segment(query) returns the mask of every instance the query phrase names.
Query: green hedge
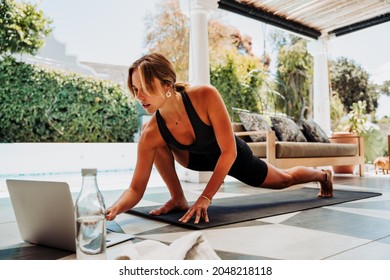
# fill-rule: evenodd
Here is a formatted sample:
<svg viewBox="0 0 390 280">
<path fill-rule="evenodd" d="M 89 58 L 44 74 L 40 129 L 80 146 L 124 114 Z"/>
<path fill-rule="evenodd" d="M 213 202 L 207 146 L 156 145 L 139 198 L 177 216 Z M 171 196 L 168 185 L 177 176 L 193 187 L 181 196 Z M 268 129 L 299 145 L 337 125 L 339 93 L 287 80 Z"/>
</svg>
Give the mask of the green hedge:
<svg viewBox="0 0 390 280">
<path fill-rule="evenodd" d="M 106 81 L 90 78 L 76 74 L 68 74 L 36 67 L 32 65 L 16 61 L 12 58 L 7 57 L 0 61 L 0 142 L 129 142 L 133 141 L 133 135 L 138 129 L 138 118 L 136 108 L 120 86 Z"/>
</svg>

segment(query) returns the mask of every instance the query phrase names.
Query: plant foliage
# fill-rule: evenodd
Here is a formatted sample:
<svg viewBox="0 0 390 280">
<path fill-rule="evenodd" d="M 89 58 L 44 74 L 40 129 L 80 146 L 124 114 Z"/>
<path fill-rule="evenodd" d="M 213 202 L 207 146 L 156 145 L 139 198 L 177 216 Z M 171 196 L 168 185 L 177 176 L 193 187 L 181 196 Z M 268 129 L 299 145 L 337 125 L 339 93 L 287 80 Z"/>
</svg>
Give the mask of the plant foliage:
<svg viewBox="0 0 390 280">
<path fill-rule="evenodd" d="M 341 57 L 336 61 L 331 62 L 330 70 L 332 90 L 337 92 L 344 106 L 344 110 L 347 112 L 353 103 L 364 100 L 366 101 L 366 109 L 367 113 L 371 113 L 377 108 L 379 95 L 369 86 L 369 74 L 359 65 L 354 61 L 345 57 Z"/>
<path fill-rule="evenodd" d="M 137 131 L 138 121 L 135 106 L 120 86 L 106 81 L 86 77 L 76 74 L 68 74 L 36 67 L 16 60 L 10 57 L 6 57 L 0 63 L 0 142 L 129 142 L 133 141 L 133 134 Z"/>
<path fill-rule="evenodd" d="M 156 5 L 156 9 L 157 13 L 151 13 L 147 15 L 145 20 L 146 32 L 145 44 L 149 52 L 157 52 L 162 54 L 168 58 L 172 63 L 180 81 L 188 81 L 189 57 L 189 37 L 190 29 L 189 20 L 181 11 L 179 1 L 175 0 L 170 0 L 168 1 L 162 1 Z"/>
<path fill-rule="evenodd" d="M 225 63 L 214 63 L 211 67 L 210 78 L 211 84 L 217 88 L 221 95 L 230 114 L 234 120 L 233 108 L 239 108 L 255 112 L 259 112 L 259 105 L 260 101 L 256 91 L 261 87 L 263 77 L 259 74 L 255 75 L 247 75 L 252 70 L 260 67 L 259 61 L 253 58 L 243 56 L 234 52 L 227 52 Z"/>
<path fill-rule="evenodd" d="M 279 110 L 284 112 L 298 122 L 302 116 L 302 114 L 307 108 L 311 108 L 310 99 L 309 100 L 311 87 L 313 68 L 312 70 L 313 61 L 312 57 L 308 52 L 306 47 L 307 43 L 305 39 L 290 35 L 290 40 L 288 41 L 284 40 L 280 41 L 278 56 L 278 66 L 276 76 L 277 81 L 276 90 L 283 95 L 285 99 L 280 101 L 278 105 Z M 276 39 L 278 36 L 274 35 Z"/>
<path fill-rule="evenodd" d="M 146 33 L 145 46 L 149 52 L 157 52 L 162 54 L 168 58 L 172 63 L 177 74 L 177 80 L 182 81 L 189 81 L 190 55 L 190 18 L 181 12 L 179 0 L 169 0 L 167 1 L 159 1 L 152 13 L 148 14 L 145 20 Z M 211 18 L 208 22 L 208 36 L 210 63 L 225 63 L 226 51 L 234 50 L 238 51 L 243 55 L 253 56 L 251 49 L 251 41 L 250 36 L 242 35 L 237 28 L 223 23 L 217 18 Z"/>
<path fill-rule="evenodd" d="M 35 54 L 44 43 L 45 38 L 52 30 L 50 26 L 51 20 L 45 17 L 42 11 L 38 10 L 36 5 L 25 3 L 19 3 L 13 0 L 0 0 L 0 55 L 3 56 L 18 53 L 22 53 Z"/>
</svg>

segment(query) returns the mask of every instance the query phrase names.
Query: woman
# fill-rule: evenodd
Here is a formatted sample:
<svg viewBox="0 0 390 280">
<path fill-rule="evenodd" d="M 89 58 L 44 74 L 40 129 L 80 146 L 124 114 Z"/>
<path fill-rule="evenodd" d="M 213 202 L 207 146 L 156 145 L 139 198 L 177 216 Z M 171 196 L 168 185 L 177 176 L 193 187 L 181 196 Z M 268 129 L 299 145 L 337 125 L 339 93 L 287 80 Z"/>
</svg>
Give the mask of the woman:
<svg viewBox="0 0 390 280">
<path fill-rule="evenodd" d="M 280 189 L 296 184 L 316 181 L 320 182 L 321 187 L 318 197 L 333 197 L 332 174 L 329 170 L 319 170 L 303 167 L 297 167 L 286 170 L 280 170 L 254 156 L 245 142 L 234 135 L 226 108 L 218 91 L 213 86 L 201 86 L 189 87 L 185 84 L 176 83 L 176 75 L 172 65 L 164 56 L 156 53 L 143 56 L 129 68 L 128 86 L 133 95 L 140 103 L 147 113 L 154 114 L 150 121 L 144 125 L 138 144 L 137 161 L 133 177 L 130 186 L 112 206 L 107 209 L 107 220 L 113 220 L 120 213 L 124 212 L 133 207 L 140 201 L 144 193 L 154 164 L 169 189 L 171 199 L 161 207 L 150 212 L 153 216 L 167 213 L 173 210 L 189 210 L 178 220 L 186 224 L 195 214 L 195 224 L 203 218 L 205 222 L 209 221 L 207 210 L 214 196 L 218 191 L 226 176 L 230 175 L 251 186 Z M 201 171 L 214 171 L 210 179 L 202 193 L 192 206 L 188 204 L 184 194 L 174 166 L 175 159 L 179 164 L 190 169 Z"/>
</svg>

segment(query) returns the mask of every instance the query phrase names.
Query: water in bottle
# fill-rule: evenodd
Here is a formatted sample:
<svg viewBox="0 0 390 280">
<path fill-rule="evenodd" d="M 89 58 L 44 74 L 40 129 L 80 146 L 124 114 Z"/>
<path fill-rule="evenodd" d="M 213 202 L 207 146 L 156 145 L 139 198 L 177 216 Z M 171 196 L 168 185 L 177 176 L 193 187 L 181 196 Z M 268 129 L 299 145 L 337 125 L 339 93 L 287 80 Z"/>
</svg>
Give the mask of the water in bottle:
<svg viewBox="0 0 390 280">
<path fill-rule="evenodd" d="M 103 197 L 98 187 L 97 180 L 97 169 L 82 169 L 82 187 L 79 195 L 76 201 L 75 206 L 76 232 L 76 249 L 77 259 L 90 259 L 94 260 L 99 259 L 106 259 L 106 233 L 105 206 Z"/>
</svg>

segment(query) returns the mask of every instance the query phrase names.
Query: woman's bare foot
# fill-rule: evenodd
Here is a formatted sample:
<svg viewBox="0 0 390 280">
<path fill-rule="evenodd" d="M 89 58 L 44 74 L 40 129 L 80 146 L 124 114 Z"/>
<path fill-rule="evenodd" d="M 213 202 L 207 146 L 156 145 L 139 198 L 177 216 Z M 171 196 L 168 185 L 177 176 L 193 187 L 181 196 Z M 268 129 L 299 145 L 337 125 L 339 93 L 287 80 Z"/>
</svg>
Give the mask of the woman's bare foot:
<svg viewBox="0 0 390 280">
<path fill-rule="evenodd" d="M 325 172 L 325 181 L 321 182 L 320 183 L 320 191 L 318 195 L 318 197 L 333 197 L 333 175 L 331 170 L 323 170 L 321 171 Z"/>
<path fill-rule="evenodd" d="M 188 202 L 187 202 L 185 198 L 184 198 L 180 200 L 174 200 L 172 197 L 170 200 L 165 203 L 162 207 L 150 211 L 149 214 L 154 215 L 160 215 L 165 214 L 174 210 L 188 210 L 189 208 Z"/>
</svg>

